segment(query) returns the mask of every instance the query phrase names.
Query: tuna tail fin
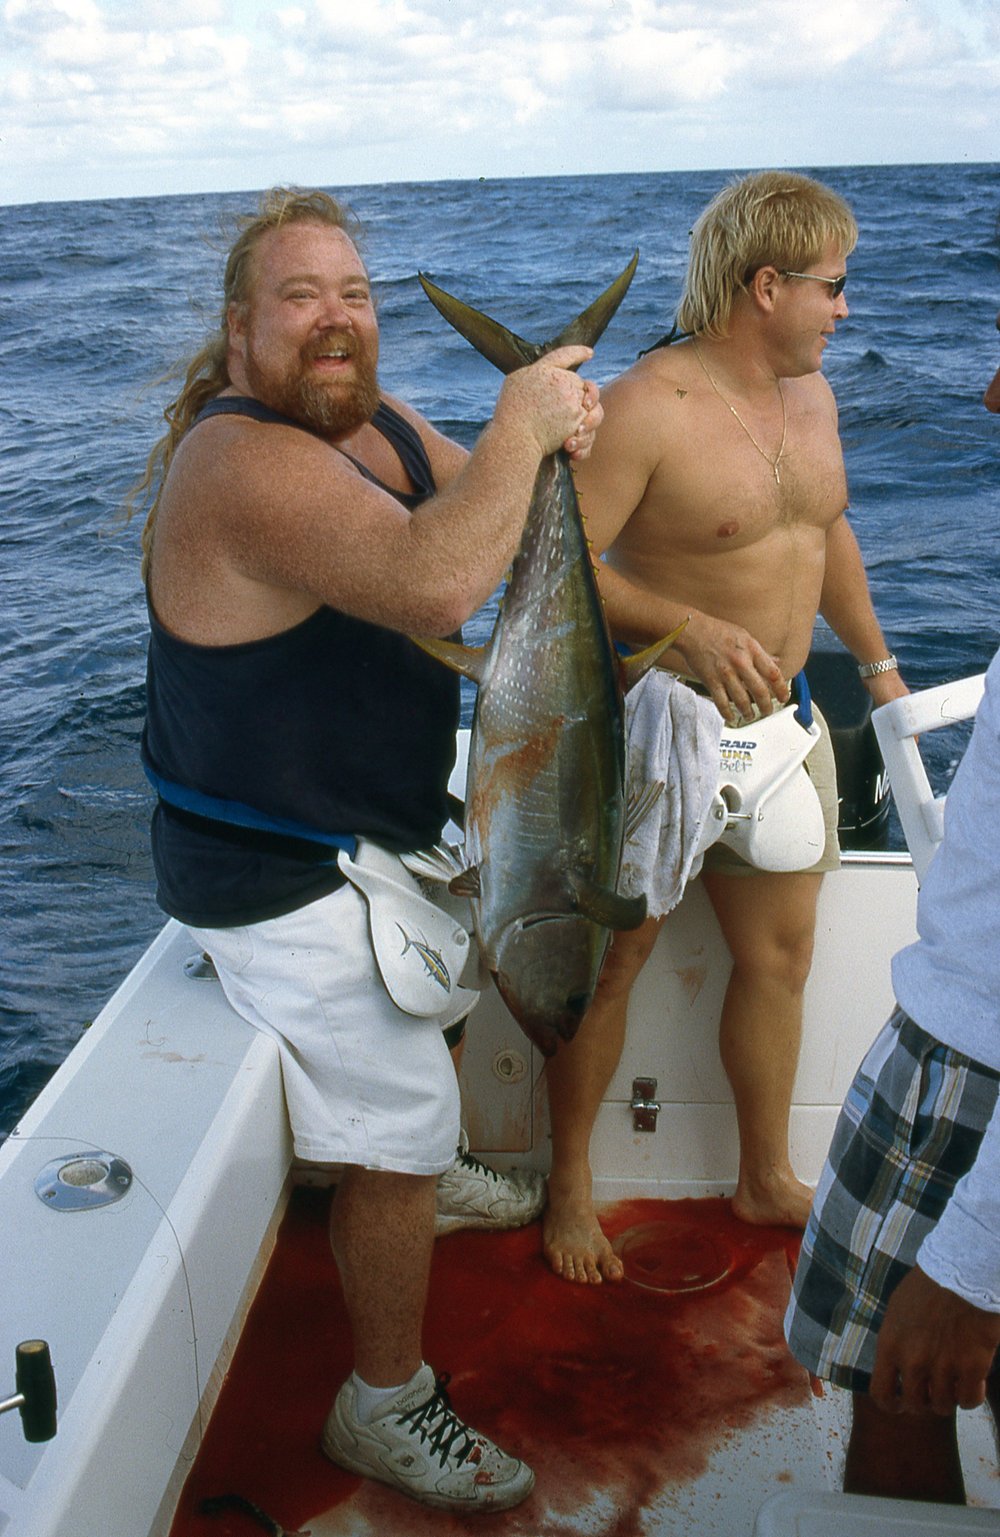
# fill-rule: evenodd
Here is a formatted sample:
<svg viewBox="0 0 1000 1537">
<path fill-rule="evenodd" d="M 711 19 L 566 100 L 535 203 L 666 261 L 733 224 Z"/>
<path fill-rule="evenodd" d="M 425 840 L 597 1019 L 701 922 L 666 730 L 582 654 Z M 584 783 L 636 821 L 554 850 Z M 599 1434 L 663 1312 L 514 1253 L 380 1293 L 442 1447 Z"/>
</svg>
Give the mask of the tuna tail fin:
<svg viewBox="0 0 1000 1537">
<path fill-rule="evenodd" d="M 665 637 L 639 652 L 628 656 L 618 656 L 619 674 L 623 691 L 626 692 L 638 683 L 655 664 L 663 653 L 671 647 L 688 623 L 687 618 Z"/>
<path fill-rule="evenodd" d="M 593 347 L 604 331 L 623 300 L 637 269 L 640 253 L 636 250 L 628 264 L 609 287 L 553 340 L 542 345 L 542 354 L 559 347 L 574 345 Z"/>
<path fill-rule="evenodd" d="M 628 265 L 613 283 L 585 310 L 572 321 L 554 340 L 540 344 L 528 342 L 480 311 L 473 308 L 440 288 L 419 272 L 419 280 L 427 296 L 447 321 L 485 357 L 505 374 L 531 363 L 555 348 L 570 345 L 594 346 L 622 301 L 635 273 L 639 254 L 637 250 Z"/>
<path fill-rule="evenodd" d="M 477 684 L 481 683 L 484 676 L 489 647 L 469 647 L 457 643 L 430 637 L 420 637 L 412 636 L 413 642 L 428 654 L 441 662 L 452 670 L 461 674 Z"/>
<path fill-rule="evenodd" d="M 542 351 L 540 346 L 527 342 L 499 323 L 438 287 L 422 274 L 418 273 L 419 280 L 427 296 L 452 327 L 502 372 L 506 374 L 537 360 Z"/>
</svg>

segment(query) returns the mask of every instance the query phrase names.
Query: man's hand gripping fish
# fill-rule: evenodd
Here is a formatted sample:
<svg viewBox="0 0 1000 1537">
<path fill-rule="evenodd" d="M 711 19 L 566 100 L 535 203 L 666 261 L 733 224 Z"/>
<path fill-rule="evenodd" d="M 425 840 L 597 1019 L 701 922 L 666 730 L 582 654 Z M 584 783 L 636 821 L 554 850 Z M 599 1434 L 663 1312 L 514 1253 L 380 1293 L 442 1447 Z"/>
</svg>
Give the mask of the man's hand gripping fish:
<svg viewBox="0 0 1000 1537">
<path fill-rule="evenodd" d="M 451 864 L 447 877 L 453 893 L 469 897 L 480 951 L 511 1014 L 545 1055 L 554 1053 L 559 1037 L 570 1041 L 590 1004 L 613 930 L 636 928 L 645 918 L 645 899 L 618 895 L 617 884 L 627 826 L 623 689 L 638 681 L 680 631 L 626 661 L 618 658 L 612 646 L 568 458 L 561 450 L 543 460 L 497 622 L 487 647 L 470 648 L 435 639 L 421 639 L 418 644 L 478 685 L 466 791 L 464 868 Z M 530 344 L 420 276 L 425 292 L 451 325 L 506 374 L 561 346 L 594 344 L 621 303 L 638 263 L 637 252 L 623 274 L 551 343 Z M 420 874 L 443 878 L 441 857 L 416 865 Z M 661 787 L 657 786 L 630 815 L 637 822 Z"/>
</svg>

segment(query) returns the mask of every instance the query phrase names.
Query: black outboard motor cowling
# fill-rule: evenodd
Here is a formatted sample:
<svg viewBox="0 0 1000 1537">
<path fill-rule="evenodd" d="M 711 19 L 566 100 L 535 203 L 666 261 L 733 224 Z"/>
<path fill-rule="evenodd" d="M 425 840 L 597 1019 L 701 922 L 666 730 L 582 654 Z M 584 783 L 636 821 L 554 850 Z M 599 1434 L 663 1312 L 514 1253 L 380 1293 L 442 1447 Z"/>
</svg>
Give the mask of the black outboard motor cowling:
<svg viewBox="0 0 1000 1537">
<path fill-rule="evenodd" d="M 871 719 L 872 699 L 857 674 L 857 664 L 847 651 L 834 647 L 818 647 L 812 651 L 806 669 L 811 694 L 829 725 L 836 764 L 840 802 L 839 835 L 843 851 L 885 849 L 888 839 L 891 796 L 887 776 Z"/>
</svg>

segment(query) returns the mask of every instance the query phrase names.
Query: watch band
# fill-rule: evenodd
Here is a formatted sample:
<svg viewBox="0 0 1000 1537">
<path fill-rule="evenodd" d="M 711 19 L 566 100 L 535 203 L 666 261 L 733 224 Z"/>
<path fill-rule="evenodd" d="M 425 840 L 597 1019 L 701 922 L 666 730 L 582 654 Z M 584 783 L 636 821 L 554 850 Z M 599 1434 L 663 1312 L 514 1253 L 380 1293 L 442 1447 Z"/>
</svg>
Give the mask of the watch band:
<svg viewBox="0 0 1000 1537">
<path fill-rule="evenodd" d="M 896 655 L 890 655 L 886 658 L 878 661 L 863 663 L 858 666 L 858 673 L 860 678 L 865 679 L 899 669 Z"/>
</svg>

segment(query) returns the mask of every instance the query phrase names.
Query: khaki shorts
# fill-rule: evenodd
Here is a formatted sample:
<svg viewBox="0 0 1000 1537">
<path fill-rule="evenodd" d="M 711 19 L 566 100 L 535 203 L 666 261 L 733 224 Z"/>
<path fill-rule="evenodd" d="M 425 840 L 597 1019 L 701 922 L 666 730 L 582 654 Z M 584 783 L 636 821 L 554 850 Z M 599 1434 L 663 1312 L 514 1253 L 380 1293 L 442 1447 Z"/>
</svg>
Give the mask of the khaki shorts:
<svg viewBox="0 0 1000 1537">
<path fill-rule="evenodd" d="M 812 707 L 813 716 L 822 733 L 807 757 L 804 765 L 816 789 L 823 811 L 826 840 L 822 855 L 815 863 L 807 867 L 808 873 L 822 874 L 839 868 L 841 863 L 838 831 L 839 805 L 834 754 L 829 729 L 814 701 Z M 748 877 L 764 874 L 722 843 L 716 842 L 705 853 L 702 872 Z"/>
<path fill-rule="evenodd" d="M 452 1166 L 461 1131 L 458 1082 L 443 1032 L 467 1009 L 467 996 L 450 1002 L 451 1014 L 417 1018 L 398 1009 L 386 991 L 371 949 L 366 902 L 350 883 L 289 914 L 242 927 L 190 930 L 196 941 L 210 954 L 229 1003 L 245 1020 L 278 1042 L 286 1099 L 297 1157 L 314 1162 L 347 1164 L 402 1173 L 435 1175 Z"/>
</svg>

